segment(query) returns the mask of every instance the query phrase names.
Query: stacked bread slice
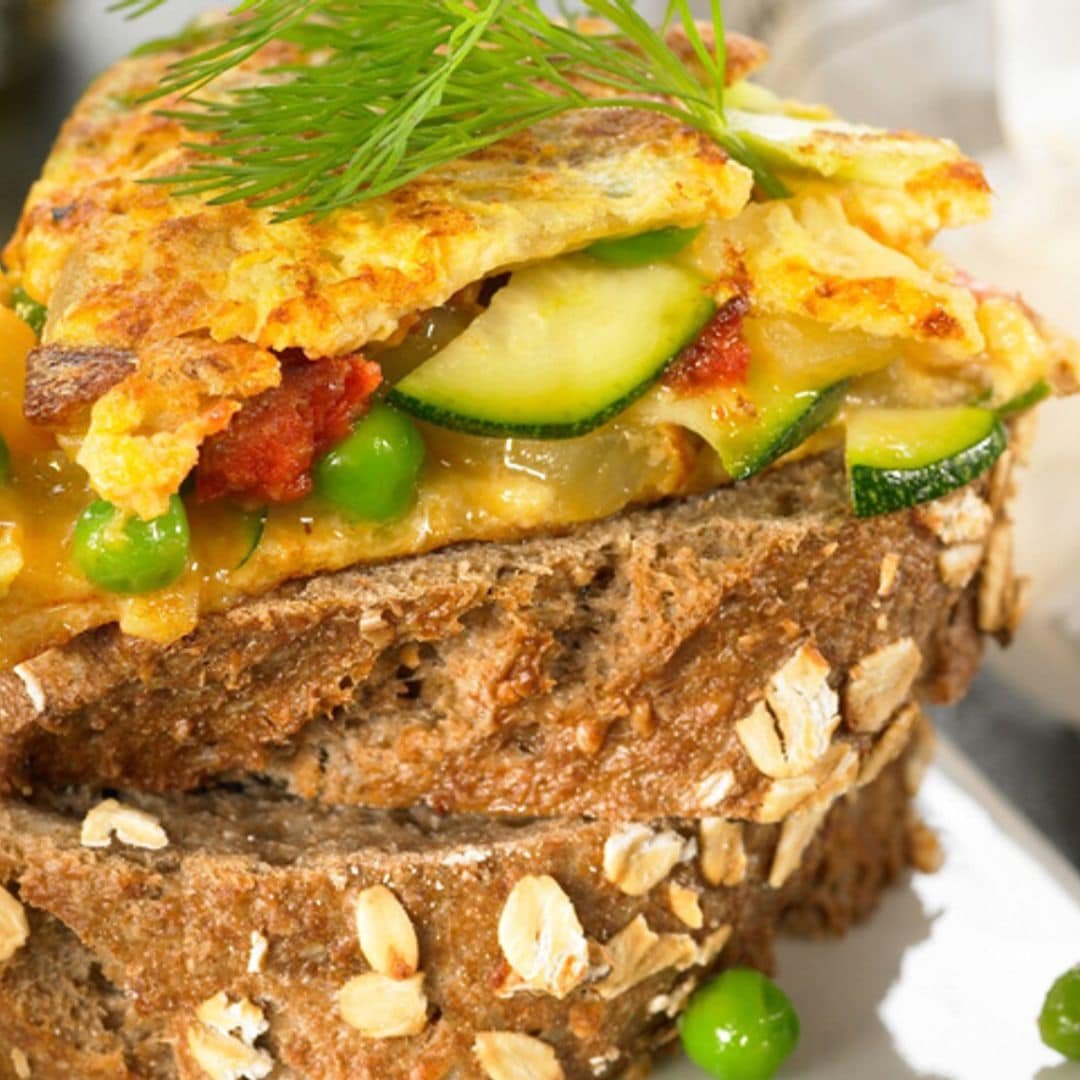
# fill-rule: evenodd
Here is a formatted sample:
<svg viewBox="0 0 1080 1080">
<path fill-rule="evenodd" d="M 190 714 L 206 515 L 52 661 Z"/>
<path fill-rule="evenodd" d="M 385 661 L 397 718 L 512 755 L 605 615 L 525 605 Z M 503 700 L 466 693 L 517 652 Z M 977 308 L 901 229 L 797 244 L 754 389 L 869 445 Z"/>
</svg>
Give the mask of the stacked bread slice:
<svg viewBox="0 0 1080 1080">
<path fill-rule="evenodd" d="M 576 1078 L 620 1075 L 674 1042 L 678 1011 L 711 971 L 737 963 L 768 967 L 777 931 L 838 932 L 866 913 L 908 860 L 932 869 L 937 849 L 910 807 L 932 741 L 919 702 L 954 700 L 975 670 L 981 633 L 1008 634 L 1023 596 L 1009 569 L 1010 450 L 984 480 L 915 510 L 859 522 L 846 510 L 843 462 L 831 453 L 791 462 L 743 485 L 514 545 L 476 545 L 292 584 L 205 621 L 190 638 L 162 647 L 95 630 L 0 677 L 1 776 L 7 792 L 0 829 L 0 1076 L 41 1077 Z"/>
</svg>

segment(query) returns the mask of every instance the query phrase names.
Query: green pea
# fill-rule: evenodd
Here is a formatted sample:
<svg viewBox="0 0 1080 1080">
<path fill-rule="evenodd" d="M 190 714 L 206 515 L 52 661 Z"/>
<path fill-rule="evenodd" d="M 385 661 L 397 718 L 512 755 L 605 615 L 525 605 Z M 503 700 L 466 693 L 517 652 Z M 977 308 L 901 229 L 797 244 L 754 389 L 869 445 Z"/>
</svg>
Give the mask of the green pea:
<svg viewBox="0 0 1080 1080">
<path fill-rule="evenodd" d="M 11 481 L 11 458 L 9 448 L 4 437 L 0 434 L 0 485 L 5 485 Z"/>
<path fill-rule="evenodd" d="M 166 514 L 148 521 L 133 516 L 125 517 L 112 503 L 98 499 L 86 509 L 77 521 L 73 535 L 72 555 L 74 562 L 91 582 L 111 592 L 132 595 L 152 592 L 168 586 L 182 574 L 187 564 L 190 545 L 190 533 L 183 502 L 174 494 Z"/>
<path fill-rule="evenodd" d="M 1038 1020 L 1040 1035 L 1046 1045 L 1073 1060 L 1080 1060 L 1080 963 L 1058 977 L 1048 992 Z"/>
<path fill-rule="evenodd" d="M 768 1080 L 793 1051 L 799 1038 L 799 1021 L 791 1001 L 776 985 L 758 971 L 750 969 L 732 969 L 724 972 L 695 993 L 678 1023 L 685 1051 L 694 1063 L 719 1080 Z"/>
<path fill-rule="evenodd" d="M 670 258 L 688 246 L 701 231 L 701 227 L 689 228 L 669 227 L 628 237 L 600 240 L 586 248 L 586 253 L 601 261 L 622 266 L 637 266 Z"/>
<path fill-rule="evenodd" d="M 40 338 L 47 320 L 48 312 L 46 307 L 31 297 L 20 285 L 13 290 L 12 297 L 13 307 L 16 315 L 29 325 L 36 335 Z"/>
<path fill-rule="evenodd" d="M 320 495 L 361 519 L 379 521 L 395 518 L 406 512 L 413 503 L 418 478 L 425 456 L 425 444 L 415 425 L 402 413 L 388 405 L 376 404 L 354 427 L 350 435 L 317 462 L 313 470 L 315 489 Z"/>
</svg>

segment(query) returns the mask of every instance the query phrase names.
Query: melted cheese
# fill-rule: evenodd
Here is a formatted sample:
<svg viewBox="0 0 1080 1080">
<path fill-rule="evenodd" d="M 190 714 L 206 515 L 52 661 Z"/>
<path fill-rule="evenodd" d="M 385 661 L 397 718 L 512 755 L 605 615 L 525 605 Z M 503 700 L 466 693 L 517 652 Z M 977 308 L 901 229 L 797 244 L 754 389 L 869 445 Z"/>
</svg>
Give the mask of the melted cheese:
<svg viewBox="0 0 1080 1080">
<path fill-rule="evenodd" d="M 718 464 L 693 438 L 675 428 L 636 428 L 617 421 L 587 438 L 549 443 L 472 438 L 424 426 L 429 455 L 415 507 L 402 519 L 378 525 L 353 522 L 318 499 L 271 507 L 262 540 L 245 562 L 252 540 L 252 518 L 227 504 L 189 505 L 193 549 L 187 573 L 171 588 L 145 597 L 119 597 L 90 586 L 69 560 L 69 539 L 76 518 L 92 496 L 81 471 L 55 450 L 20 458 L 14 485 L 0 489 L 0 576 L 9 557 L 25 561 L 0 603 L 0 666 L 14 663 L 83 629 L 114 621 L 133 636 L 169 641 L 191 631 L 201 613 L 218 610 L 289 578 L 427 551 L 458 541 L 508 539 L 612 514 L 631 504 L 710 488 L 723 480 Z M 18 540 L 6 556 L 4 538 L 8 529 Z"/>
</svg>

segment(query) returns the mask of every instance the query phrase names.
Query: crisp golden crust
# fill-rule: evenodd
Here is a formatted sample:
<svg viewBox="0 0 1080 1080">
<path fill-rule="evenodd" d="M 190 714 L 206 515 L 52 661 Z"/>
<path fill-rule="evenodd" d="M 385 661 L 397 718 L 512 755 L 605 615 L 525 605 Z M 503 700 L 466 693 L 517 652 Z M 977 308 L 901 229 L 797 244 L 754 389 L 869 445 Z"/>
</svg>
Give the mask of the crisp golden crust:
<svg viewBox="0 0 1080 1080">
<path fill-rule="evenodd" d="M 134 370 L 138 361 L 133 351 L 103 347 L 86 346 L 70 348 L 47 345 L 31 349 L 27 357 L 23 413 L 29 421 L 36 424 L 67 426 L 83 408 L 90 405 Z"/>
<path fill-rule="evenodd" d="M 881 242 L 901 248 L 927 244 L 942 230 L 976 223 L 990 217 L 992 190 L 980 166 L 967 158 L 946 162 L 918 174 L 906 182 L 902 189 L 891 191 L 852 184 L 843 191 L 844 206 L 852 220 Z"/>
<path fill-rule="evenodd" d="M 748 202 L 752 177 L 705 136 L 662 116 L 622 108 L 566 114 L 421 178 L 386 197 L 315 220 L 272 223 L 272 212 L 239 205 L 214 207 L 143 180 L 181 172 L 195 153 L 180 144 L 190 135 L 154 110 L 173 103 L 129 104 L 155 83 L 173 54 L 125 61 L 97 81 L 65 126 L 4 256 L 14 275 L 50 311 L 43 342 L 62 349 L 100 347 L 135 351 L 138 369 L 98 400 L 79 457 L 98 493 L 145 516 L 162 512 L 168 496 L 196 463 L 200 441 L 223 428 L 244 399 L 278 383 L 277 351 L 297 347 L 313 358 L 346 354 L 395 334 L 402 318 L 439 304 L 465 286 L 499 269 L 577 249 L 601 236 L 732 217 Z M 229 77 L 246 81 L 283 55 L 275 47 Z M 759 55 L 741 43 L 732 51 L 741 71 Z"/>
<path fill-rule="evenodd" d="M 872 336 L 930 344 L 940 349 L 942 364 L 961 364 L 984 349 L 985 343 L 976 318 L 977 302 L 969 289 L 956 283 L 951 266 L 920 266 L 918 248 L 909 254 L 878 242 L 849 218 L 842 195 L 814 194 L 749 206 L 736 222 L 710 224 L 701 243 L 700 265 L 710 274 L 752 297 L 755 312 L 812 319 L 836 331 L 858 329 Z"/>
</svg>

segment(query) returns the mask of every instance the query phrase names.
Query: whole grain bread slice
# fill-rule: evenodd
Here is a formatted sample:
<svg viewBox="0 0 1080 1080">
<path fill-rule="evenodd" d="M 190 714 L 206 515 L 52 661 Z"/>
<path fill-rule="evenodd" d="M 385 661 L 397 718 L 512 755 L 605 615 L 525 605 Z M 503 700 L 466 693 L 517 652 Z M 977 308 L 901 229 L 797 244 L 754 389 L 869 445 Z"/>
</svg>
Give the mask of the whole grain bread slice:
<svg viewBox="0 0 1080 1080">
<path fill-rule="evenodd" d="M 399 807 L 425 803 L 441 811 L 649 818 L 659 813 L 775 820 L 792 788 L 806 787 L 837 745 L 865 760 L 885 719 L 913 686 L 929 701 L 951 701 L 963 691 L 978 662 L 980 631 L 1004 631 L 1014 618 L 1019 592 L 1008 567 L 1008 454 L 990 480 L 913 511 L 864 521 L 851 517 L 841 457 L 830 453 L 789 464 L 737 486 L 520 543 L 473 545 L 297 582 L 205 620 L 192 635 L 168 647 L 126 638 L 113 629 L 95 631 L 0 676 L 0 780 L 9 790 L 86 783 L 150 790 L 190 789 L 214 778 L 269 774 L 298 794 L 340 804 Z M 796 734 L 809 750 L 793 756 L 786 747 Z"/>
<path fill-rule="evenodd" d="M 5 1080 L 128 1080 L 173 1077 L 176 1073 L 168 1026 L 164 1019 L 138 1016 L 131 998 L 107 980 L 96 958 L 63 923 L 39 910 L 29 910 L 30 943 L 0 967 L 0 1079 Z"/>
<path fill-rule="evenodd" d="M 29 934 L 0 939 L 10 957 L 0 969 L 0 1077 L 17 1050 L 36 1080 L 64 1076 L 214 1077 L 218 1075 L 370 1080 L 510 1077 L 496 1065 L 508 1033 L 528 1037 L 510 1048 L 547 1064 L 537 1077 L 611 1076 L 674 1039 L 673 1020 L 700 979 L 718 966 L 747 963 L 769 968 L 773 934 L 785 922 L 812 931 L 839 931 L 869 911 L 905 861 L 919 754 L 911 753 L 849 792 L 776 826 L 670 819 L 631 826 L 580 820 L 525 821 L 320 806 L 263 791 L 216 791 L 196 796 L 131 796 L 112 804 L 83 792 L 0 805 L 0 876 L 10 900 L 29 912 Z M 235 1057 L 239 1071 L 218 1072 L 223 1054 Z M 163 1039 L 175 1047 L 175 1060 L 164 1064 Z M 112 848 L 90 848 L 113 829 Z"/>
</svg>

